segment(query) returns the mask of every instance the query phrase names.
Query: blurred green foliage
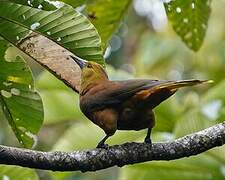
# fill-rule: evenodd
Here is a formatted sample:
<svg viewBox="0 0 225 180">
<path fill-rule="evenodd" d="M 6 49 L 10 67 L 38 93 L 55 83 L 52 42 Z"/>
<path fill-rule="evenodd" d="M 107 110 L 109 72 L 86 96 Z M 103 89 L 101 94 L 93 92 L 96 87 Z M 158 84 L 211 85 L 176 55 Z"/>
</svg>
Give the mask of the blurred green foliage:
<svg viewBox="0 0 225 180">
<path fill-rule="evenodd" d="M 167 25 L 156 30 L 153 23 L 145 16 L 138 15 L 136 9 L 131 5 L 122 22 L 116 22 L 120 25 L 117 31 L 104 29 L 105 24 L 96 22 L 95 26 L 100 31 L 112 31 L 106 39 L 112 36 L 105 54 L 107 65 L 107 70 L 111 79 L 147 78 L 168 79 L 188 79 L 192 78 L 203 79 L 213 79 L 215 83 L 213 84 L 184 89 L 178 92 L 171 98 L 156 108 L 156 126 L 153 131 L 153 142 L 172 140 L 190 133 L 198 131 L 220 122 L 224 121 L 225 110 L 224 106 L 225 102 L 225 95 L 223 92 L 225 85 L 224 77 L 225 71 L 225 26 L 224 22 L 225 14 L 224 8 L 225 2 L 221 0 L 212 1 L 210 19 L 204 19 L 208 23 L 208 27 L 203 34 L 206 33 L 204 41 L 200 50 L 196 53 L 189 49 L 180 39 L 173 30 L 173 20 Z M 37 66 L 32 66 L 34 71 L 42 71 L 36 78 L 36 87 L 42 96 L 45 112 L 44 125 L 39 135 L 39 144 L 37 149 L 71 151 L 81 149 L 94 148 L 104 133 L 96 126 L 83 116 L 79 109 L 78 102 L 79 104 L 78 95 L 42 68 Z M 178 178 L 179 179 L 197 179 L 201 180 L 210 179 L 221 180 L 225 178 L 225 147 L 219 147 L 197 156 L 168 162 L 151 162 L 138 164 L 121 168 L 112 168 L 92 173 L 71 172 L 65 173 L 42 171 L 37 172 L 40 179 L 80 180 L 97 179 L 103 180 L 107 179 L 130 180 L 153 179 L 166 180 Z M 135 132 L 119 131 L 107 142 L 111 145 L 123 143 L 129 141 L 143 141 L 146 131 Z M 1 144 L 11 145 L 15 138 L 11 135 L 6 123 L 2 123 L 1 126 L 0 140 Z M 0 175 L 11 177 L 11 179 L 15 179 L 11 174 L 24 169 L 12 167 L 15 169 L 7 172 L 0 166 Z M 116 2 L 115 6 L 110 6 L 106 10 L 108 14 L 111 9 L 115 12 L 115 8 L 120 2 Z M 195 44 L 196 36 L 191 40 L 197 50 L 201 44 Z M 106 22 L 114 16 L 112 15 L 108 18 L 98 20 Z M 4 119 L 3 115 L 0 111 L 0 119 Z M 31 180 L 38 177 L 30 176 Z M 101 1 L 93 1 L 94 4 Z M 192 26 L 187 28 L 194 30 Z M 182 1 L 178 0 L 176 2 L 183 3 Z M 109 1 L 109 5 L 114 2 Z M 206 11 L 205 17 L 208 16 Z"/>
</svg>

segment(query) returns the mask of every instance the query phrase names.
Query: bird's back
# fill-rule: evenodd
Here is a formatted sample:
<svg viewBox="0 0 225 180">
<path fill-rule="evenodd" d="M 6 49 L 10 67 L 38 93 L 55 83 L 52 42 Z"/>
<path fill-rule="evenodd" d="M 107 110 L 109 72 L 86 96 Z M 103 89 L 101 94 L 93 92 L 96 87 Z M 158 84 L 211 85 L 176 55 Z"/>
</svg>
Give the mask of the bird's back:
<svg viewBox="0 0 225 180">
<path fill-rule="evenodd" d="M 93 85 L 86 93 L 81 96 L 80 97 L 80 105 L 82 110 L 84 111 L 88 111 L 89 112 L 103 109 L 107 107 L 117 107 L 124 103 L 124 102 L 133 98 L 133 100 L 138 100 L 138 99 L 142 102 L 146 100 L 148 96 L 144 97 L 145 91 L 143 90 L 150 90 L 156 87 L 169 81 L 148 80 L 144 79 L 139 79 L 137 80 L 113 81 L 107 81 L 96 84 L 93 84 Z M 164 97 L 163 99 L 168 96 L 168 95 L 167 91 L 163 90 L 161 92 L 156 94 Z M 165 94 L 167 95 L 163 95 L 163 93 Z"/>
</svg>

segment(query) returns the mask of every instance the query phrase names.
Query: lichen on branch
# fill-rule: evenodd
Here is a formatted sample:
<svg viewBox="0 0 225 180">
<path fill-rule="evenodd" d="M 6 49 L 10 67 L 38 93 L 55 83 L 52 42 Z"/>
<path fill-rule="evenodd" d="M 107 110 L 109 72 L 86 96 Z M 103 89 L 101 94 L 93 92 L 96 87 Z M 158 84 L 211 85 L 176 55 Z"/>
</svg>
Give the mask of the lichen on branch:
<svg viewBox="0 0 225 180">
<path fill-rule="evenodd" d="M 66 152 L 44 152 L 17 148 L 4 146 L 0 146 L 0 164 L 15 165 L 32 168 L 59 171 L 80 171 L 84 172 L 89 171 L 95 171 L 115 166 L 121 167 L 125 165 L 156 160 L 172 160 L 196 155 L 218 146 L 225 144 L 225 122 L 224 122 L 201 131 L 191 134 L 170 142 L 154 143 L 151 145 L 144 143 L 137 143 L 133 142 L 120 145 L 116 145 L 112 146 L 107 149 L 95 149 L 82 151 Z"/>
</svg>

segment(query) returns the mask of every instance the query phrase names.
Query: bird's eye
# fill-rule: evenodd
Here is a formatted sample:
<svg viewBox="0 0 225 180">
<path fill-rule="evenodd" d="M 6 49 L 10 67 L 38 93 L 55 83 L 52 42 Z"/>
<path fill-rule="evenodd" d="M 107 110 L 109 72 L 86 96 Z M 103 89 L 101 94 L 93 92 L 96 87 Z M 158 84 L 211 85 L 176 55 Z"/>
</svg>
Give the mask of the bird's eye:
<svg viewBox="0 0 225 180">
<path fill-rule="evenodd" d="M 88 64 L 87 67 L 90 68 L 92 67 L 91 64 Z"/>
</svg>

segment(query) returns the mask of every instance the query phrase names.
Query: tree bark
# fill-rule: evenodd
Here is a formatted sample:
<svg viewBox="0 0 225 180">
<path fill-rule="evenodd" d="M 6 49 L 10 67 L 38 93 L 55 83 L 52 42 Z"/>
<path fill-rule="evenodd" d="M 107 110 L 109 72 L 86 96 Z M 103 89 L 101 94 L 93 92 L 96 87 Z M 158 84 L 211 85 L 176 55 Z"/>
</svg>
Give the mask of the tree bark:
<svg viewBox="0 0 225 180">
<path fill-rule="evenodd" d="M 133 142 L 120 145 L 116 145 L 112 146 L 107 149 L 95 149 L 82 151 L 66 152 L 44 152 L 11 147 L 0 146 L 0 164 L 15 165 L 26 167 L 33 168 L 57 171 L 77 171 L 79 170 L 83 172 L 90 171 L 95 171 L 108 168 L 113 166 L 117 166 L 121 167 L 125 165 L 156 160 L 172 160 L 199 154 L 217 146 L 225 145 L 225 122 L 224 122 L 193 134 L 191 134 L 170 142 L 158 143 L 154 143 L 151 145 L 144 143 L 137 143 Z"/>
</svg>

